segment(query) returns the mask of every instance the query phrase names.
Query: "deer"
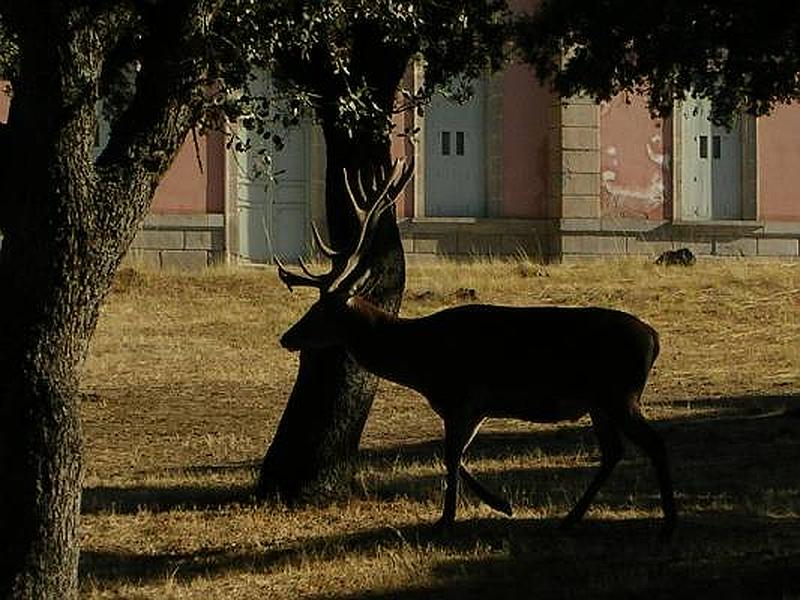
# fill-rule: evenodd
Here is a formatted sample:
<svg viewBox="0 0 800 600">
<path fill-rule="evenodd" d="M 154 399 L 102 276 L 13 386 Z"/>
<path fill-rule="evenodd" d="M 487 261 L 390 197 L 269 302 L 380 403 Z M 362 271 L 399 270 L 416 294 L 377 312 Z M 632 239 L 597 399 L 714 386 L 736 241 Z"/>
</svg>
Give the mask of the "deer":
<svg viewBox="0 0 800 600">
<path fill-rule="evenodd" d="M 654 328 L 633 315 L 618 310 L 596 307 L 529 306 L 523 307 L 469 304 L 446 308 L 421 318 L 401 318 L 381 309 L 363 297 L 371 275 L 367 257 L 379 218 L 390 209 L 413 173 L 413 167 L 398 158 L 387 176 L 384 171 L 365 188 L 359 173 L 353 183 L 345 170 L 344 187 L 361 229 L 351 251 L 336 251 L 324 242 L 315 224 L 311 226 L 316 245 L 332 266 L 328 272 L 316 275 L 302 258 L 297 269 L 289 270 L 282 261 L 276 260 L 279 278 L 291 291 L 296 285 L 317 288 L 320 297 L 282 337 L 279 344 L 290 351 L 342 346 L 366 371 L 419 392 L 443 421 L 445 480 L 443 510 L 435 528 L 446 529 L 455 523 L 459 478 L 488 506 L 511 517 L 511 503 L 481 485 L 463 465 L 463 455 L 486 418 L 516 419 L 540 423 L 575 421 L 588 414 L 600 445 L 600 466 L 586 490 L 561 523 L 566 528 L 579 522 L 623 455 L 623 436 L 639 447 L 650 459 L 659 486 L 663 520 L 661 539 L 668 539 L 674 530 L 677 516 L 666 448 L 662 439 L 645 419 L 639 403 L 651 368 L 659 353 L 659 336 Z"/>
</svg>

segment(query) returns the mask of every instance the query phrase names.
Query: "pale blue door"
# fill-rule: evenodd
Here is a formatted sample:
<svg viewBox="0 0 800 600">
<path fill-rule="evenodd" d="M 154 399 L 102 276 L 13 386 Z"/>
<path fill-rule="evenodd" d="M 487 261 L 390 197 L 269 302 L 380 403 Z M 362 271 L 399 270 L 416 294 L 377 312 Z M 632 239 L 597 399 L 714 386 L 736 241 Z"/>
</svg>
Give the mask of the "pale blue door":
<svg viewBox="0 0 800 600">
<path fill-rule="evenodd" d="M 468 103 L 459 104 L 440 95 L 435 96 L 425 113 L 425 215 L 430 216 L 486 216 L 486 156 L 485 127 L 486 83 L 481 80 L 474 83 L 474 96 Z"/>
<path fill-rule="evenodd" d="M 272 141 L 254 137 L 250 138 L 251 151 L 236 154 L 237 182 L 237 211 L 239 222 L 239 256 L 247 262 L 262 263 L 271 262 L 274 257 L 293 260 L 308 253 L 308 246 L 310 190 L 311 122 L 304 121 L 292 128 L 274 128 L 271 133 L 279 135 L 284 147 L 278 151 Z M 265 76 L 262 85 L 264 93 L 268 92 L 269 81 Z"/>
<path fill-rule="evenodd" d="M 682 144 L 681 219 L 686 220 L 736 220 L 742 218 L 742 148 L 740 119 L 736 119 L 730 129 L 712 123 L 709 119 L 711 106 L 710 101 L 703 99 L 692 99 L 682 103 L 680 111 L 680 125 L 682 129 Z"/>
</svg>

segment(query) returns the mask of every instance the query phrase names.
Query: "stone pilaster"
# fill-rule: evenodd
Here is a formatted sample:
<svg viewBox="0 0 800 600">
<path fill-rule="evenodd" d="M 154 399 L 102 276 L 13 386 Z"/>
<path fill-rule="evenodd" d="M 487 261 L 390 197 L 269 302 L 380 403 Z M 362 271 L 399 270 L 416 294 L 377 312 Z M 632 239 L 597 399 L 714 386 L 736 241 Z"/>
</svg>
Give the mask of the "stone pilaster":
<svg viewBox="0 0 800 600">
<path fill-rule="evenodd" d="M 600 219 L 600 121 L 599 106 L 590 98 L 577 96 L 566 99 L 558 99 L 552 108 L 551 123 L 551 168 L 550 213 L 551 217 L 565 219 Z"/>
<path fill-rule="evenodd" d="M 487 89 L 486 114 L 487 188 L 487 217 L 492 218 L 502 216 L 503 186 L 503 98 L 504 72 L 500 72 L 489 77 Z"/>
</svg>

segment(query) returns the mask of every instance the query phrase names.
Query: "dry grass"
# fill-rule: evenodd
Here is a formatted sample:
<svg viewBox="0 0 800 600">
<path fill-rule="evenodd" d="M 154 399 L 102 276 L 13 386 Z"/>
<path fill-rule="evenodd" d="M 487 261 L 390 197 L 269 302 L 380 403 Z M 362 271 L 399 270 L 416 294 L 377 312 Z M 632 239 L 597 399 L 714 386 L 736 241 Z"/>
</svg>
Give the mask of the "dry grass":
<svg viewBox="0 0 800 600">
<path fill-rule="evenodd" d="M 410 269 L 405 315 L 418 315 L 465 300 L 509 304 L 597 304 L 630 310 L 656 326 L 662 335 L 662 352 L 645 395 L 646 411 L 669 443 L 683 519 L 675 542 L 665 547 L 654 543 L 660 510 L 650 467 L 634 450 L 617 469 L 582 526 L 566 535 L 556 525 L 587 484 L 598 457 L 586 422 L 552 426 L 489 422 L 469 452 L 471 468 L 492 488 L 505 490 L 515 504 L 516 516 L 509 520 L 464 497 L 456 529 L 447 537 L 435 537 L 429 527 L 441 508 L 440 423 L 421 398 L 395 385 L 383 383 L 365 432 L 361 490 L 345 504 L 291 509 L 254 502 L 250 494 L 255 469 L 274 431 L 295 375 L 296 357 L 280 350 L 276 338 L 313 301 L 312 293 L 287 294 L 271 271 L 220 269 L 196 276 L 127 271 L 120 276 L 103 314 L 83 378 L 87 476 L 84 496 L 82 590 L 86 598 L 402 598 L 694 597 L 725 593 L 730 597 L 798 597 L 800 586 L 793 576 L 800 568 L 800 419 L 783 409 L 800 405 L 800 264 L 744 261 L 702 262 L 692 268 L 659 269 L 642 261 L 609 261 L 543 267 L 523 261 L 419 264 Z"/>
</svg>

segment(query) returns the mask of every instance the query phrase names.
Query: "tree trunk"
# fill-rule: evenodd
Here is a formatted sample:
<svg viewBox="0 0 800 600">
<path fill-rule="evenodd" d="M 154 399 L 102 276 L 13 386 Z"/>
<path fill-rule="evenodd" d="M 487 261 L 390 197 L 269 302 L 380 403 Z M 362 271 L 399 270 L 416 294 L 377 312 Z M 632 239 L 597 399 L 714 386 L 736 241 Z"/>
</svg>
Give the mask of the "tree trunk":
<svg viewBox="0 0 800 600">
<path fill-rule="evenodd" d="M 386 121 L 391 116 L 398 87 L 413 52 L 413 48 L 387 43 L 383 30 L 366 22 L 353 26 L 349 74 L 342 79 L 326 45 L 317 48 L 307 56 L 293 57 L 283 67 L 293 66 L 282 76 L 298 81 L 316 96 L 316 114 L 322 125 L 326 143 L 326 212 L 331 244 L 336 249 L 353 249 L 357 235 L 356 220 L 344 187 L 344 168 L 352 174 L 358 171 L 367 182 L 382 169 L 388 174 L 391 161 L 390 139 Z M 256 492 L 261 496 L 276 495 L 289 502 L 344 496 L 349 493 L 358 455 L 359 442 L 377 389 L 377 378 L 362 369 L 342 347 L 319 351 L 301 351 L 298 376 L 275 435 L 262 463 Z M 372 274 L 367 286 L 370 300 L 394 314 L 399 311 L 405 284 L 405 262 L 394 210 L 383 213 L 369 255 Z M 356 122 L 344 122 L 340 110 L 340 101 L 349 97 L 351 82 L 368 84 L 372 92 L 371 98 L 380 113 Z"/>
<path fill-rule="evenodd" d="M 260 496 L 278 495 L 289 502 L 340 497 L 349 493 L 362 434 L 377 388 L 377 378 L 363 370 L 342 347 L 318 351 L 302 351 L 297 379 L 273 440 L 262 463 L 257 490 Z M 327 152 L 326 193 L 327 219 L 333 248 L 352 248 L 356 237 L 355 219 L 343 185 L 343 169 L 361 172 L 366 181 L 382 167 L 387 172 L 391 160 L 389 140 L 370 131 L 352 139 L 337 129 L 333 119 L 323 123 Z M 405 263 L 394 211 L 388 211 L 380 223 L 370 254 L 375 285 L 369 296 L 372 301 L 395 314 L 399 311 L 405 280 Z"/>
<path fill-rule="evenodd" d="M 91 169 L 82 168 L 80 158 L 61 159 L 83 153 L 75 151 L 77 138 L 92 141 L 92 126 L 82 133 L 71 130 L 46 138 L 51 144 L 47 149 L 24 141 L 24 136 L 14 136 L 18 159 L 2 153 L 13 176 L 8 179 L 4 200 L 17 211 L 3 226 L 4 236 L 0 253 L 0 401 L 0 569 L 0 598 L 76 598 L 78 590 L 79 522 L 82 474 L 82 444 L 78 393 L 78 371 L 84 359 L 97 322 L 99 311 L 118 265 L 132 239 L 152 192 L 148 177 L 98 185 Z M 112 228 L 97 208 L 101 202 L 108 202 L 118 219 Z"/>
<path fill-rule="evenodd" d="M 49 277 L 38 271 L 36 283 L 24 274 L 32 267 L 30 253 L 13 248 L 16 241 L 8 234 L 3 242 L 0 278 L 4 285 L 0 322 L 3 344 L 0 356 L 0 491 L 0 597 L 31 598 L 68 598 L 77 596 L 77 576 L 79 549 L 77 530 L 80 506 L 82 462 L 80 421 L 76 390 L 76 363 L 73 346 L 88 339 L 91 307 L 80 307 L 78 313 L 66 303 L 71 294 L 85 291 L 64 282 L 49 284 L 47 294 L 41 294 L 42 284 Z"/>
<path fill-rule="evenodd" d="M 66 124 L 42 118 L 49 108 L 32 89 L 21 89 L 15 98 L 12 119 L 0 137 L 0 172 L 4 182 L 3 239 L 0 254 L 0 396 L 0 482 L 0 598 L 77 598 L 79 543 L 78 534 L 82 473 L 82 443 L 78 396 L 78 371 L 97 321 L 99 309 L 126 243 L 134 232 L 120 227 L 109 236 L 97 209 L 99 198 L 114 201 L 110 188 L 99 194 L 90 160 L 94 118 L 92 102 L 76 111 Z M 131 199 L 137 198 L 136 190 L 129 190 Z M 38 126 L 41 135 L 29 134 Z"/>
<path fill-rule="evenodd" d="M 192 57 L 191 36 L 204 31 L 207 19 L 194 18 L 198 12 L 211 9 L 204 5 L 170 3 L 145 46 L 138 79 L 142 86 L 117 121 L 108 146 L 95 165 L 92 159 L 96 121 L 95 105 L 104 52 L 112 50 L 121 24 L 134 22 L 126 3 L 53 3 L 14 4 L 15 12 L 7 14 L 19 38 L 20 62 L 8 124 L 0 127 L 0 230 L 3 234 L 0 262 L 0 598 L 29 599 L 70 599 L 78 597 L 79 520 L 82 466 L 80 414 L 77 395 L 78 374 L 112 277 L 145 214 L 157 183 L 170 164 L 193 121 L 200 95 L 204 61 Z"/>
</svg>

